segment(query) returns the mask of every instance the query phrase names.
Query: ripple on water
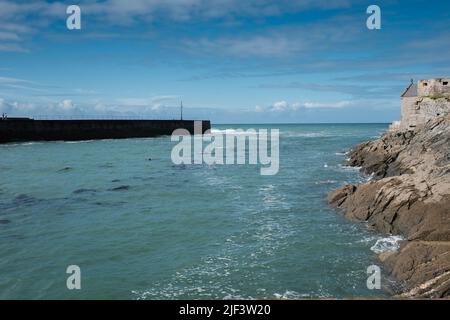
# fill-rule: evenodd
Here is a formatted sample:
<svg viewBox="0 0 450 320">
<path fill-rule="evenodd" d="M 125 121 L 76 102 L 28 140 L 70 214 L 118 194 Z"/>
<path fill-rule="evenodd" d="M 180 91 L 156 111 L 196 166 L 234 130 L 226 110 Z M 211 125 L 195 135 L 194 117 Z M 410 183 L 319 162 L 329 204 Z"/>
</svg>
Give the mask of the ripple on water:
<svg viewBox="0 0 450 320">
<path fill-rule="evenodd" d="M 354 183 L 360 175 L 356 169 L 345 170 L 336 166 L 344 157 L 335 154 L 367 139 L 367 127 L 320 128 L 310 132 L 302 126 L 285 129 L 294 135 L 280 144 L 280 172 L 274 177 L 261 177 L 256 167 L 240 166 L 173 165 L 170 159 L 171 138 L 119 141 L 113 140 L 71 145 L 57 143 L 2 149 L 0 180 L 2 194 L 0 198 L 0 220 L 10 220 L 11 224 L 0 225 L 2 239 L 13 239 L 0 242 L 0 252 L 5 253 L 0 262 L 10 261 L 9 272 L 2 271 L 2 279 L 8 279 L 8 286 L 0 280 L 0 297 L 18 297 L 26 290 L 30 295 L 46 298 L 70 298 L 70 293 L 58 284 L 42 291 L 41 282 L 54 283 L 55 276 L 69 263 L 84 263 L 94 270 L 88 283 L 94 290 L 80 290 L 79 298 L 193 299 L 254 298 L 346 297 L 358 290 L 359 296 L 374 295 L 366 289 L 365 271 L 374 255 L 370 248 L 378 239 L 363 243 L 358 241 L 369 234 L 362 227 L 350 224 L 327 207 L 325 192 L 334 184 L 339 185 L 347 181 Z M 57 174 L 57 170 L 70 165 L 76 168 L 71 172 Z M 40 161 L 28 161 L 31 151 Z M 14 241 L 13 235 L 23 235 L 24 241 Z M 319 131 L 337 138 L 316 136 Z M 325 162 L 330 166 L 326 170 L 322 167 Z M 153 162 L 144 161 L 151 156 Z M 118 273 L 121 277 L 108 277 Z M 121 188 L 112 192 L 113 187 Z"/>
<path fill-rule="evenodd" d="M 96 193 L 98 191 L 95 189 L 86 189 L 82 188 L 80 189 L 75 190 L 71 193 L 76 194 L 92 193 Z"/>
</svg>

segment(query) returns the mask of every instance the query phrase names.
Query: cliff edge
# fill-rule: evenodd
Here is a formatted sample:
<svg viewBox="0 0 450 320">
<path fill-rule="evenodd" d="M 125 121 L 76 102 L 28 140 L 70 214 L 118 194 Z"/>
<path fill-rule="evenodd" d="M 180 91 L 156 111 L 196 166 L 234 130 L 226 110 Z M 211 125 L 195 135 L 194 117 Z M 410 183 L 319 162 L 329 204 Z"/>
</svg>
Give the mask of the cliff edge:
<svg viewBox="0 0 450 320">
<path fill-rule="evenodd" d="M 401 235 L 405 238 L 398 251 L 381 253 L 378 257 L 384 264 L 387 275 L 397 280 L 397 286 L 394 290 L 395 297 L 406 298 L 450 298 L 450 116 L 436 118 L 412 130 L 387 131 L 379 139 L 359 145 L 350 152 L 349 165 L 360 167 L 362 171 L 373 176 L 372 180 L 359 186 L 346 185 L 329 194 L 328 201 L 334 206 L 342 210 L 347 218 L 357 221 L 364 221 L 376 229 L 387 234 Z"/>
</svg>

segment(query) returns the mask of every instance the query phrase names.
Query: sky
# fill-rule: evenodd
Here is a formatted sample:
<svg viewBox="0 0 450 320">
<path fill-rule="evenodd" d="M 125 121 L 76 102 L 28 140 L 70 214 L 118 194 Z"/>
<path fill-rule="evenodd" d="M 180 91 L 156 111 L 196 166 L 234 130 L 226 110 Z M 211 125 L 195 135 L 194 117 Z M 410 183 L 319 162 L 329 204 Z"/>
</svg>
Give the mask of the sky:
<svg viewBox="0 0 450 320">
<path fill-rule="evenodd" d="M 41 0 L 23 1 L 0 0 L 0 112 L 13 116 L 27 116 L 39 118 L 108 117 L 179 118 L 179 101 L 183 101 L 185 119 L 210 119 L 214 123 L 316 123 L 391 122 L 400 118 L 400 95 L 411 80 L 450 76 L 450 1 L 297 0 L 161 0 L 45 1 Z M 377 4 L 381 10 L 381 30 L 369 30 L 366 25 L 368 5 Z M 81 30 L 67 29 L 67 6 L 77 4 L 81 10 Z"/>
</svg>

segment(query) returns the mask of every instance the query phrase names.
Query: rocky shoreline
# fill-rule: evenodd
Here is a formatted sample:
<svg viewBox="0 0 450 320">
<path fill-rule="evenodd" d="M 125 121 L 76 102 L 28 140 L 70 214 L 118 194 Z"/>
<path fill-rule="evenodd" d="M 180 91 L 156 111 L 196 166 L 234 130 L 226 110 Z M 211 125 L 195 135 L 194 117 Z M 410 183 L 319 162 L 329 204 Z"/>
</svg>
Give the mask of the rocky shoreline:
<svg viewBox="0 0 450 320">
<path fill-rule="evenodd" d="M 402 236 L 405 240 L 401 242 L 400 249 L 394 252 L 386 252 L 379 255 L 379 259 L 383 262 L 385 275 L 396 280 L 397 285 L 393 290 L 394 296 L 400 298 L 450 298 L 450 116 L 445 116 L 434 119 L 412 130 L 387 131 L 377 140 L 360 144 L 350 152 L 348 165 L 360 167 L 363 172 L 372 175 L 372 180 L 359 186 L 346 185 L 330 193 L 328 197 L 329 203 L 343 212 L 348 219 L 355 221 L 364 221 L 370 226 L 383 233 Z"/>
</svg>

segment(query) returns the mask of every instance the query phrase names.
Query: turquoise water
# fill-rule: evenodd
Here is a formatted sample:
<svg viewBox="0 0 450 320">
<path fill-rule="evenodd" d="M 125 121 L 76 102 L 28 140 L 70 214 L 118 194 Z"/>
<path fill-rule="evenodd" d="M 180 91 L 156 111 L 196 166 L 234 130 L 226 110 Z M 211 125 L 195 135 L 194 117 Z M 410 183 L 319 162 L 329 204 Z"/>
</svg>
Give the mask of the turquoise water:
<svg viewBox="0 0 450 320">
<path fill-rule="evenodd" d="M 326 193 L 345 183 L 360 182 L 367 178 L 354 169 L 342 166 L 346 150 L 359 142 L 372 139 L 384 132 L 387 125 L 297 125 L 251 126 L 255 128 L 279 128 L 281 132 L 280 143 L 280 170 L 277 176 L 260 176 L 258 166 L 240 165 L 215 166 L 199 165 L 175 166 L 170 157 L 174 143 L 167 137 L 151 139 L 107 140 L 102 141 L 30 143 L 0 145 L 0 298 L 48 299 L 182 299 L 286 297 L 334 297 L 341 298 L 383 296 L 383 292 L 366 289 L 367 267 L 376 262 L 374 253 L 370 249 L 380 237 L 362 225 L 350 223 L 327 206 Z M 66 285 L 66 267 L 77 264 L 81 269 L 81 290 L 67 290 Z M 214 126 L 218 130 L 250 126 Z"/>
</svg>

